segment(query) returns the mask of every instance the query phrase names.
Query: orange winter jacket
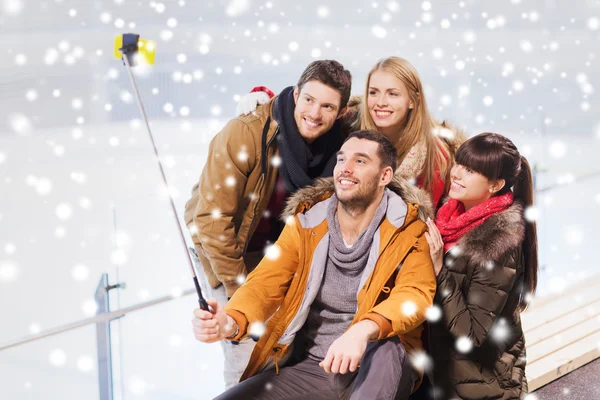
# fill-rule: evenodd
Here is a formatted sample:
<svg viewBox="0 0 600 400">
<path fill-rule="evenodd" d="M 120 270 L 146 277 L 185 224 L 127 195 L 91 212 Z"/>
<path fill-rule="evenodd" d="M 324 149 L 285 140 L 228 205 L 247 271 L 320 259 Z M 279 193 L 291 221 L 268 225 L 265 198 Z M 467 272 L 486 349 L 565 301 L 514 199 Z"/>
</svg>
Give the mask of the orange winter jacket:
<svg viewBox="0 0 600 400">
<path fill-rule="evenodd" d="M 291 346 L 297 333 L 304 324 L 321 282 L 328 255 L 328 228 L 326 212 L 333 190 L 333 179 L 320 179 L 315 186 L 300 190 L 290 199 L 286 211 L 295 215 L 287 217 L 286 225 L 278 241 L 227 304 L 225 311 L 238 323 L 239 333 L 232 339 L 239 340 L 247 336 L 252 325 L 266 323 L 265 330 L 255 347 L 241 380 L 245 380 L 264 369 L 282 365 L 291 353 Z M 431 201 L 427 193 L 406 182 L 396 178 L 385 191 L 388 201 L 386 217 L 375 234 L 368 263 L 362 276 L 357 295 L 358 307 L 352 324 L 368 318 L 380 326 L 379 340 L 397 335 L 409 353 L 422 348 L 421 335 L 426 309 L 432 305 L 436 287 L 436 281 L 425 235 L 426 227 L 424 221 L 431 213 Z"/>
</svg>

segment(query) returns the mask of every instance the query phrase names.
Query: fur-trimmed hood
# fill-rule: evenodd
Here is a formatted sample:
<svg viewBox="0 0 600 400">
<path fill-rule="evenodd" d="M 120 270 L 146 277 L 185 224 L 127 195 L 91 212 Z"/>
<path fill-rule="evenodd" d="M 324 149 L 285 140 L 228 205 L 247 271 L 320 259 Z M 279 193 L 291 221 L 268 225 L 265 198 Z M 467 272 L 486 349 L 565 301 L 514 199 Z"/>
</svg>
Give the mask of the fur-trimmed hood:
<svg viewBox="0 0 600 400">
<path fill-rule="evenodd" d="M 334 181 L 332 177 L 330 178 L 320 178 L 316 180 L 314 185 L 300 189 L 293 194 L 288 200 L 281 217 L 283 221 L 289 217 L 306 211 L 316 204 L 331 197 L 334 192 Z M 424 221 L 434 216 L 432 202 L 428 193 L 412 184 L 406 180 L 396 175 L 387 187 L 402 198 L 407 203 L 418 205 L 418 214 L 420 220 Z"/>
<path fill-rule="evenodd" d="M 525 231 L 525 221 L 523 217 L 523 208 L 521 204 L 515 202 L 506 210 L 490 217 L 480 225 L 472 229 L 461 238 L 457 246 L 460 254 L 467 257 L 472 261 L 479 264 L 483 264 L 491 260 L 499 260 L 510 251 L 520 246 L 524 239 Z"/>
</svg>

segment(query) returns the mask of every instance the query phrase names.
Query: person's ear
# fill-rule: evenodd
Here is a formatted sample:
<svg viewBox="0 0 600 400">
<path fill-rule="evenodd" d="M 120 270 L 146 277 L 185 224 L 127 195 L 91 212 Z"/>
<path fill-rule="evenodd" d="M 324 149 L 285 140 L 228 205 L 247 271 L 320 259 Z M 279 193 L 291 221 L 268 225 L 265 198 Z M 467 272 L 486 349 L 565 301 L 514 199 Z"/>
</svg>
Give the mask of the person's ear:
<svg viewBox="0 0 600 400">
<path fill-rule="evenodd" d="M 346 106 L 339 112 L 337 118 L 336 116 L 336 120 L 341 118 L 344 117 L 349 110 L 349 107 Z"/>
<path fill-rule="evenodd" d="M 506 182 L 504 179 L 500 179 L 496 181 L 490 186 L 490 191 L 493 195 L 494 194 L 498 192 L 503 189 L 506 183 Z"/>
<path fill-rule="evenodd" d="M 294 89 L 293 95 L 294 99 L 294 103 L 297 104 L 297 100 L 299 96 L 299 92 L 300 93 L 297 86 L 295 86 Z"/>
<path fill-rule="evenodd" d="M 389 166 L 382 171 L 380 182 L 381 186 L 386 186 L 393 180 L 394 174 L 393 169 Z"/>
</svg>

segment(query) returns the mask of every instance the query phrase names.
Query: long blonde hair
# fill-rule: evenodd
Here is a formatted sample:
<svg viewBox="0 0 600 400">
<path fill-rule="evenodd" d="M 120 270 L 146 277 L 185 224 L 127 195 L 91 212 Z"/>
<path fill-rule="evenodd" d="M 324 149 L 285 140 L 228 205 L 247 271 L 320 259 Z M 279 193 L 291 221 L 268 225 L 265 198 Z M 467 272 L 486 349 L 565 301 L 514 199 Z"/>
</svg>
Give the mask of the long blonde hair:
<svg viewBox="0 0 600 400">
<path fill-rule="evenodd" d="M 420 78 L 415 68 L 405 59 L 392 56 L 379 61 L 370 71 L 367 78 L 364 101 L 363 99 L 360 112 L 360 129 L 379 130 L 371 117 L 368 106 L 369 85 L 372 74 L 378 70 L 392 74 L 404 84 L 414 108 L 408 110 L 404 126 L 395 145 L 398 153 L 398 160 L 399 166 L 413 146 L 422 141 L 426 144 L 426 158 L 422 173 L 424 180 L 423 188 L 431 193 L 434 184 L 436 167 L 439 171 L 440 176 L 446 183 L 449 174 L 448 159 L 453 156 L 452 150 L 445 141 L 434 135 L 434 122 L 431 117 L 428 109 Z"/>
</svg>

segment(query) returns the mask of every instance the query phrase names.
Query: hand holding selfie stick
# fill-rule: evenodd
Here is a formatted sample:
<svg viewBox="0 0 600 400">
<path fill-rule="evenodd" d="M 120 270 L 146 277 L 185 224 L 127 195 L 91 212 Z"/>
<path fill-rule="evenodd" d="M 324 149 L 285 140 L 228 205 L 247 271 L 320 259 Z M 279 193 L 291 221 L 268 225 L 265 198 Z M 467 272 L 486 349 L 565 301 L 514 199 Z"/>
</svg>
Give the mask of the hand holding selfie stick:
<svg viewBox="0 0 600 400">
<path fill-rule="evenodd" d="M 130 33 L 115 37 L 115 57 L 122 59 L 126 68 L 136 95 L 137 100 L 153 147 L 164 184 L 167 189 L 168 194 L 172 211 L 175 217 L 182 244 L 186 250 L 186 254 L 199 300 L 199 305 L 201 309 L 209 311 L 209 307 L 202 293 L 195 271 L 193 262 L 190 254 L 187 250 L 187 246 L 184 235 L 178 216 L 174 202 L 170 192 L 166 177 L 154 140 L 145 110 L 132 71 L 131 67 L 136 66 L 138 62 L 149 64 L 154 64 L 155 46 L 154 42 L 140 39 L 139 35 Z"/>
</svg>

